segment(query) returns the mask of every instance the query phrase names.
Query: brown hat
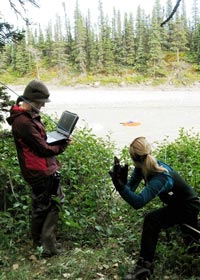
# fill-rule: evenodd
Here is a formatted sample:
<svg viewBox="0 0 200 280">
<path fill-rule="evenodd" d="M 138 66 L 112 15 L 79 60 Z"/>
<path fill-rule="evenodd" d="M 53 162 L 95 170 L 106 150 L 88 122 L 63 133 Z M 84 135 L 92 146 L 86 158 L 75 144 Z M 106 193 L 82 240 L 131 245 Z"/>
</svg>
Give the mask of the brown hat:
<svg viewBox="0 0 200 280">
<path fill-rule="evenodd" d="M 29 101 L 44 102 L 50 102 L 49 95 L 50 97 L 50 94 L 46 86 L 41 81 L 37 80 L 32 80 L 26 87 L 23 94 L 24 99 Z"/>
</svg>

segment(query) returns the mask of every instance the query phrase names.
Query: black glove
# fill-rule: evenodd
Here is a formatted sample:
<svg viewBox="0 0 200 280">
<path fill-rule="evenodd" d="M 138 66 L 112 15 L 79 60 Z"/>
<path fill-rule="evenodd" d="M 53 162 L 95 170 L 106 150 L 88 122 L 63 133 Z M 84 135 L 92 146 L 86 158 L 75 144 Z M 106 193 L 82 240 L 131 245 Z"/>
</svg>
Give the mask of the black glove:
<svg viewBox="0 0 200 280">
<path fill-rule="evenodd" d="M 115 155 L 114 160 L 113 170 L 109 171 L 109 175 L 111 176 L 112 180 L 113 183 L 117 191 L 122 191 L 124 187 L 124 186 L 127 182 L 128 170 L 128 165 L 126 164 L 123 166 L 120 165 L 119 159 L 118 159 Z"/>
</svg>

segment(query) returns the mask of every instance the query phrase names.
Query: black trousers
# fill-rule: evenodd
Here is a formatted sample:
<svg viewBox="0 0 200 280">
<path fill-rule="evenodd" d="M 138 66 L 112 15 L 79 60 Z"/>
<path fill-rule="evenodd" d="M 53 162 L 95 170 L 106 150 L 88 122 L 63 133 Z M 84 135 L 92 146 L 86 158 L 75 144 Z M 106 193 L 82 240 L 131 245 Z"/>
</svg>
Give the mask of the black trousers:
<svg viewBox="0 0 200 280">
<path fill-rule="evenodd" d="M 182 224 L 186 223 L 187 224 L 197 229 L 198 222 L 197 217 L 198 219 L 198 211 L 185 208 L 171 207 L 167 206 L 162 208 L 155 210 L 147 214 L 144 219 L 142 235 L 141 242 L 141 246 L 140 257 L 146 261 L 152 262 L 154 258 L 155 253 L 160 231 L 171 227 L 175 225 L 181 225 L 181 228 L 181 229 L 185 236 L 189 236 L 184 239 L 187 246 L 195 239 L 195 240 L 199 239 L 199 234 L 189 230 L 184 226 Z"/>
<path fill-rule="evenodd" d="M 41 178 L 31 182 L 32 192 L 32 207 L 31 228 L 31 232 L 34 244 L 36 244 L 40 242 L 45 239 L 49 238 L 49 236 L 53 236 L 57 226 L 58 217 L 59 213 L 59 209 L 60 205 L 53 199 L 52 195 L 58 196 L 57 192 L 59 188 L 59 184 L 60 178 L 57 178 L 54 173 L 53 175 L 46 177 Z"/>
</svg>

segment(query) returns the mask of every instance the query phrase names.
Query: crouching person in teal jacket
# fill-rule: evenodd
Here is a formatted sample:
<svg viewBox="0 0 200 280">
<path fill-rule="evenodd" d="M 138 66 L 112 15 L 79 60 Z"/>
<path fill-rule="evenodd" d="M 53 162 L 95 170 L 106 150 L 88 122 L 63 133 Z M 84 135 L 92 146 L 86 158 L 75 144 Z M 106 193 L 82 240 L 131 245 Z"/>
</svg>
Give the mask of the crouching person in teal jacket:
<svg viewBox="0 0 200 280">
<path fill-rule="evenodd" d="M 153 273 L 153 262 L 160 231 L 179 224 L 184 234 L 184 241 L 186 246 L 190 246 L 195 241 L 199 239 L 199 234 L 188 227 L 197 228 L 198 219 L 198 215 L 200 208 L 200 201 L 193 189 L 193 188 L 188 185 L 181 176 L 168 165 L 156 159 L 151 153 L 151 146 L 145 138 L 146 137 L 138 137 L 130 144 L 130 155 L 134 163 L 135 167 L 132 171 L 129 179 L 127 179 L 128 171 L 128 165 L 121 166 L 119 161 L 115 156 L 113 170 L 109 172 L 116 189 L 124 200 L 137 210 L 143 207 L 154 198 L 158 196 L 165 205 L 161 208 L 154 210 L 146 215 L 144 219 L 141 243 L 140 255 L 136 267 L 129 273 L 125 276 L 124 280 L 145 279 Z M 136 191 L 142 179 L 145 184 L 141 192 L 136 192 Z"/>
</svg>

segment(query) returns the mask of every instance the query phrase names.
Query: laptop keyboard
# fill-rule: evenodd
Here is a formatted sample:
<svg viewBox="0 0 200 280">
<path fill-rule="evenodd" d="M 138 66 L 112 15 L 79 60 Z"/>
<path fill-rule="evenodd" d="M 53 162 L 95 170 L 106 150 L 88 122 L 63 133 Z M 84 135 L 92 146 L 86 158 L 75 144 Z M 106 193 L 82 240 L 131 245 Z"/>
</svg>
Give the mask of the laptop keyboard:
<svg viewBox="0 0 200 280">
<path fill-rule="evenodd" d="M 51 143 L 56 141 L 59 140 L 57 141 L 64 139 L 65 139 L 68 137 L 66 136 L 61 133 L 56 131 L 53 131 L 47 134 L 47 143 Z"/>
</svg>

